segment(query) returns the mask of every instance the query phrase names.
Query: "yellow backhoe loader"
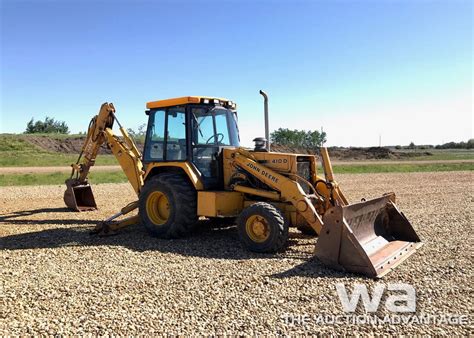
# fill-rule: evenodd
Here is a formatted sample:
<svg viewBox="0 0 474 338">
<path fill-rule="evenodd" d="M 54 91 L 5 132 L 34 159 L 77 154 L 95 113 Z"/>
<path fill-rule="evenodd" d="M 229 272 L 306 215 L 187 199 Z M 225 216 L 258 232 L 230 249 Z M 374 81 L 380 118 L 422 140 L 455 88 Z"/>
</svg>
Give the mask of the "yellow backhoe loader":
<svg viewBox="0 0 474 338">
<path fill-rule="evenodd" d="M 415 252 L 422 244 L 407 218 L 397 209 L 393 192 L 376 199 L 349 204 L 334 178 L 331 164 L 326 147 L 320 150 L 324 176 L 317 173 L 317 156 L 310 155 L 270 152 L 268 117 L 268 96 L 261 91 L 265 104 L 265 138 L 255 138 L 255 149 L 240 148 L 236 106 L 232 101 L 220 98 L 190 96 L 151 102 L 147 103 L 148 126 L 142 155 L 124 128 L 119 124 L 122 138 L 115 136 L 112 131 L 113 123 L 118 122 L 113 104 L 105 102 L 90 123 L 86 140 L 77 163 L 73 164 L 71 178 L 66 181 L 65 203 L 69 208 L 79 211 L 92 210 L 97 208 L 87 177 L 101 146 L 106 144 L 116 157 L 137 195 L 137 201 L 126 206 L 119 212 L 98 225 L 94 231 L 105 235 L 131 224 L 141 223 L 152 235 L 164 238 L 176 238 L 190 234 L 200 217 L 214 219 L 235 217 L 239 236 L 245 247 L 254 252 L 276 252 L 286 247 L 290 225 L 319 236 L 314 253 L 323 263 L 333 268 L 363 274 L 370 277 L 381 277 Z M 138 215 L 114 221 L 118 217 L 137 209 Z"/>
</svg>

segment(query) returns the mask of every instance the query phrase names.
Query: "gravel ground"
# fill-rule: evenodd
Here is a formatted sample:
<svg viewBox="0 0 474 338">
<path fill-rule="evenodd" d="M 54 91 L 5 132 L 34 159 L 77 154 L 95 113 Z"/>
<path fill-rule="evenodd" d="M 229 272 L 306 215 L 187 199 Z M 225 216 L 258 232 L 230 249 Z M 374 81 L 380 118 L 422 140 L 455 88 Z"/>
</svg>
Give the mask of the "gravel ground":
<svg viewBox="0 0 474 338">
<path fill-rule="evenodd" d="M 329 270 L 311 258 L 315 240 L 291 231 L 291 247 L 285 252 L 277 255 L 259 255 L 245 252 L 236 238 L 235 228 L 212 229 L 204 225 L 189 239 L 167 241 L 150 238 L 140 226 L 130 227 L 114 237 L 98 238 L 87 234 L 90 227 L 133 199 L 133 192 L 127 184 L 104 184 L 93 187 L 100 211 L 83 213 L 68 212 L 62 205 L 63 186 L 21 187 L 0 187 L 0 335 L 54 334 L 137 334 L 141 333 L 212 334 L 312 334 L 317 333 L 346 334 L 472 334 L 472 230 L 473 176 L 468 172 L 451 173 L 376 174 L 338 175 L 339 181 L 350 200 L 355 201 L 362 197 L 375 197 L 385 192 L 396 191 L 398 198 L 398 205 L 411 221 L 425 244 L 417 253 L 380 281 Z M 355 283 L 362 283 L 372 288 L 376 283 L 409 282 L 417 289 L 417 314 L 450 315 L 466 315 L 469 323 L 461 325 L 444 324 L 364 325 L 318 323 L 316 315 L 345 315 L 335 288 L 335 283 L 345 283 L 350 290 Z M 383 301 L 376 315 L 383 318 L 387 313 Z M 292 322 L 285 318 L 299 318 L 301 322 Z M 365 313 L 361 305 L 355 314 Z"/>
</svg>

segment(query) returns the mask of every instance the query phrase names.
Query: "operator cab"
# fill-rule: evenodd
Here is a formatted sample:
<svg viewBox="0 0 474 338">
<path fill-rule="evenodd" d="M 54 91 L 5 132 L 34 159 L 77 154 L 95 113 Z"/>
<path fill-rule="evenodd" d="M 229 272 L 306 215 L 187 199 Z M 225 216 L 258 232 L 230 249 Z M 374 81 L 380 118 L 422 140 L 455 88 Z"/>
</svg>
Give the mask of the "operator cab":
<svg viewBox="0 0 474 338">
<path fill-rule="evenodd" d="M 219 189 L 219 182 L 222 182 L 219 161 L 221 161 L 221 149 L 227 147 L 239 147 L 239 136 L 237 122 L 236 104 L 226 99 L 221 99 L 205 97 L 183 97 L 179 98 L 157 101 L 147 103 L 149 120 L 143 156 L 144 163 L 157 162 L 166 162 L 187 161 L 192 162 L 202 175 L 206 189 Z"/>
</svg>

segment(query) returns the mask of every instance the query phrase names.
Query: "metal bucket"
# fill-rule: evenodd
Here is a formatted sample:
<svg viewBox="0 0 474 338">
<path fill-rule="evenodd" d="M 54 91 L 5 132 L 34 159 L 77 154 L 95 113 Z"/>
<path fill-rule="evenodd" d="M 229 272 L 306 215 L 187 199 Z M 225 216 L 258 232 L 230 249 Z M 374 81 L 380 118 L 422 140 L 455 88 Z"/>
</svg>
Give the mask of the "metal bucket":
<svg viewBox="0 0 474 338">
<path fill-rule="evenodd" d="M 73 179 L 69 179 L 65 181 L 67 188 L 64 194 L 64 201 L 67 207 L 73 210 L 78 211 L 83 211 L 96 210 L 97 206 L 94 197 L 90 184 L 82 184 Z"/>
<path fill-rule="evenodd" d="M 362 274 L 375 278 L 379 278 L 383 276 L 409 257 L 423 244 L 406 217 L 399 211 L 394 203 L 396 195 L 390 194 L 379 198 L 342 207 L 334 207 L 327 211 L 323 218 L 324 225 L 321 231 L 316 247 L 316 256 L 325 264 L 333 268 Z"/>
</svg>

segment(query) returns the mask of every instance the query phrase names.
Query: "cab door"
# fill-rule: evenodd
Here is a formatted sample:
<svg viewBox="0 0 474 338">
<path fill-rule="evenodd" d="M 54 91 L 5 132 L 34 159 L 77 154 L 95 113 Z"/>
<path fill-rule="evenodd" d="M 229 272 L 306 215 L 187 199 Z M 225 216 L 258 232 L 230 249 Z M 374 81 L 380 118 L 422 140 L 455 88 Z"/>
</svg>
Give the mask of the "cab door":
<svg viewBox="0 0 474 338">
<path fill-rule="evenodd" d="M 173 161 L 185 161 L 188 157 L 188 146 L 186 140 L 187 131 L 186 126 L 186 116 L 185 107 L 172 107 L 154 110 L 150 112 L 149 122 L 144 151 L 144 162 Z"/>
<path fill-rule="evenodd" d="M 229 111 L 223 108 L 213 107 L 190 107 L 190 114 L 191 118 L 192 158 L 194 164 L 202 174 L 206 188 L 211 189 L 222 188 L 222 173 L 221 148 L 232 145 L 231 139 L 228 126 L 228 119 Z"/>
</svg>

